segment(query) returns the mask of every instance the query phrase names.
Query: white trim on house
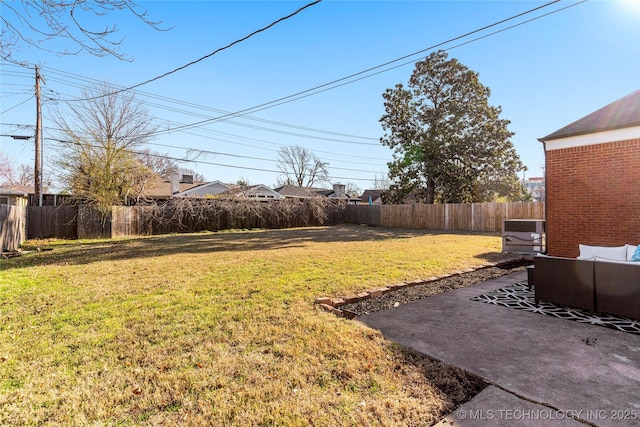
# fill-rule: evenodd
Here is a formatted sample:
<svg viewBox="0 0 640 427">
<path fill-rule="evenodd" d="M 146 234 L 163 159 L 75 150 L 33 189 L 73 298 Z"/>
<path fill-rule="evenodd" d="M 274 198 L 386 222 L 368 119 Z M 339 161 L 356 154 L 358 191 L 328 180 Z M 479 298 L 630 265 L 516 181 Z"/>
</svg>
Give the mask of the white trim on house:
<svg viewBox="0 0 640 427">
<path fill-rule="evenodd" d="M 220 181 L 216 180 L 216 181 L 205 183 L 188 189 L 184 191 L 173 194 L 174 197 L 200 197 L 215 196 L 231 189 L 232 187 Z"/>
<path fill-rule="evenodd" d="M 640 139 L 640 126 L 634 126 L 636 127 L 631 127 L 607 131 L 573 136 L 544 141 L 545 151 L 551 151 L 560 149 L 573 148 L 620 141 L 635 139 Z"/>
<path fill-rule="evenodd" d="M 247 198 L 259 200 L 278 200 L 286 198 L 279 193 L 261 184 L 249 187 L 244 193 Z"/>
</svg>

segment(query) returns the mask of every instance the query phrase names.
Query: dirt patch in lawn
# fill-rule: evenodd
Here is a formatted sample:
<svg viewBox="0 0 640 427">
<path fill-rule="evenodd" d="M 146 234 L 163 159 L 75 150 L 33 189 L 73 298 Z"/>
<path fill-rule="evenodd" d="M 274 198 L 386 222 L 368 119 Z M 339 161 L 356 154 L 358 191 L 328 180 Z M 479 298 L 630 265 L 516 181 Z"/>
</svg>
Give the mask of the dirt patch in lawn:
<svg viewBox="0 0 640 427">
<path fill-rule="evenodd" d="M 376 297 L 342 305 L 338 308 L 349 317 L 358 316 L 396 307 L 417 300 L 449 291 L 479 283 L 508 274 L 523 270 L 531 264 L 531 260 L 518 260 L 502 265 L 483 268 L 432 281 L 427 282 L 413 286 L 407 286 Z"/>
</svg>

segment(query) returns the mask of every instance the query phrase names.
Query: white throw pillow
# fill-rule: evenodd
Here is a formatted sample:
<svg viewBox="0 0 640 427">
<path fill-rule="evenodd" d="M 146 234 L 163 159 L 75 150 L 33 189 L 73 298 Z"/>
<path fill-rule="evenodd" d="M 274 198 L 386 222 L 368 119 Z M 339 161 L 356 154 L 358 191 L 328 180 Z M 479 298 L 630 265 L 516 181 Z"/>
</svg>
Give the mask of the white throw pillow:
<svg viewBox="0 0 640 427">
<path fill-rule="evenodd" d="M 593 257 L 593 260 L 613 264 L 634 265 L 640 267 L 640 262 L 632 262 L 628 261 L 616 260 L 607 258 L 597 257 Z"/>
<path fill-rule="evenodd" d="M 637 246 L 626 244 L 628 245 L 625 245 L 627 249 L 627 256 L 626 260 L 629 261 L 631 261 L 631 259 L 635 252 L 637 248 Z"/>
<path fill-rule="evenodd" d="M 579 246 L 580 254 L 578 259 L 591 259 L 595 257 L 612 260 L 619 261 L 627 261 L 627 246 L 612 247 L 594 246 L 584 245 L 580 244 Z"/>
</svg>

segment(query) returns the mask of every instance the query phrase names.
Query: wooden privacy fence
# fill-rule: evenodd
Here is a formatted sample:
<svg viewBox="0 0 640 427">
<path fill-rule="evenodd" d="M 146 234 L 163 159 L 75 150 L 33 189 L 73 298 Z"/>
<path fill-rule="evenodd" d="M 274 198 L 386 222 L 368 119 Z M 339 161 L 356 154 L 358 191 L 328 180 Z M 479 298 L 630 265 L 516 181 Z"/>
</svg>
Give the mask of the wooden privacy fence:
<svg viewBox="0 0 640 427">
<path fill-rule="evenodd" d="M 26 206 L 16 206 L 0 205 L 0 252 L 11 251 L 15 251 L 25 241 L 26 215 Z"/>
<path fill-rule="evenodd" d="M 286 217 L 265 211 L 260 213 L 241 213 L 222 210 L 204 217 L 185 217 L 178 221 L 158 221 L 152 217 L 153 207 L 145 206 L 126 207 L 122 206 L 113 207 L 110 216 L 105 219 L 96 211 L 86 206 L 61 205 L 57 206 L 29 207 L 27 218 L 27 238 L 61 238 L 70 239 L 123 237 L 158 234 L 196 232 L 205 230 L 214 231 L 229 229 L 272 228 L 287 228 L 323 225 L 306 211 L 302 210 L 296 215 Z M 499 232 L 505 219 L 544 219 L 544 202 L 539 202 L 515 203 L 444 204 L 426 205 L 422 204 L 404 205 L 345 205 L 331 211 L 325 225 L 334 225 L 346 223 L 362 224 L 379 227 L 437 230 Z M 3 220 L 3 230 L 7 221 Z"/>
<path fill-rule="evenodd" d="M 27 239 L 34 239 L 59 238 L 64 239 L 78 239 L 77 224 L 78 208 L 71 205 L 60 205 L 58 206 L 29 206 L 27 209 Z"/>
<path fill-rule="evenodd" d="M 313 212 L 302 203 L 297 210 L 286 214 L 268 209 L 268 203 L 255 202 L 253 209 L 243 210 L 241 206 L 228 205 L 229 209 L 220 208 L 210 212 L 202 212 L 193 216 L 185 213 L 177 219 L 163 219 L 162 214 L 171 218 L 177 214 L 172 211 L 164 211 L 160 213 L 152 206 L 113 206 L 110 214 L 104 217 L 92 207 L 67 205 L 55 206 L 29 207 L 28 238 L 33 239 L 56 238 L 73 239 L 109 238 L 175 233 L 190 233 L 202 231 L 214 231 L 230 229 L 241 229 L 262 228 L 269 229 L 302 227 L 323 224 L 313 216 Z M 330 216 L 326 223 L 343 223 L 340 219 L 340 208 L 330 211 Z"/>
<path fill-rule="evenodd" d="M 545 219 L 545 202 L 512 202 L 506 203 L 450 204 L 441 204 L 427 205 L 423 204 L 401 205 L 351 205 L 347 206 L 343 216 L 344 222 L 391 228 L 425 229 L 434 230 L 469 231 L 498 232 L 502 230 L 502 222 L 506 219 Z"/>
</svg>

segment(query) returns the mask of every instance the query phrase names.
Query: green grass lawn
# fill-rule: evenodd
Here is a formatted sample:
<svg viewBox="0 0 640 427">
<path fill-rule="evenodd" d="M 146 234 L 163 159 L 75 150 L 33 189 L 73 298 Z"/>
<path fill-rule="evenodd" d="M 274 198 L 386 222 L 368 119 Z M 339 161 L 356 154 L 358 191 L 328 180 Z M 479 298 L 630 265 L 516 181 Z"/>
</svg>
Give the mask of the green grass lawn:
<svg viewBox="0 0 640 427">
<path fill-rule="evenodd" d="M 461 392 L 459 372 L 421 358 L 383 339 L 378 332 L 322 311 L 313 305 L 314 297 L 346 295 L 397 282 L 425 278 L 502 259 L 500 237 L 493 235 L 451 234 L 346 226 L 283 230 L 190 234 L 109 241 L 49 242 L 50 251 L 34 252 L 0 262 L 0 425 L 425 425 L 432 423 L 452 409 Z"/>
</svg>

